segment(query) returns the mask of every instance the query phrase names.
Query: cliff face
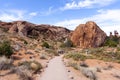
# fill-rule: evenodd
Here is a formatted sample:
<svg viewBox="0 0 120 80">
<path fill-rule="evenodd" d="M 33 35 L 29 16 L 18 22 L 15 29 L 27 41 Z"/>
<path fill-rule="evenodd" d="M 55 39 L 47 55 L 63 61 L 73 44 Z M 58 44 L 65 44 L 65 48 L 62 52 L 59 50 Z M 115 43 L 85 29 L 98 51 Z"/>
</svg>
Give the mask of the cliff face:
<svg viewBox="0 0 120 80">
<path fill-rule="evenodd" d="M 63 38 L 65 38 L 69 36 L 70 30 L 68 30 L 68 29 L 56 26 L 46 25 L 38 25 L 34 24 L 24 21 L 16 21 L 12 22 L 0 22 L 0 27 L 4 29 L 6 31 L 10 33 L 17 34 L 19 34 L 21 36 L 32 37 L 43 38 L 55 40 L 59 40 Z"/>
<path fill-rule="evenodd" d="M 90 22 L 86 22 L 86 24 L 81 24 L 78 26 L 77 27 L 74 32 L 73 32 L 71 36 L 71 40 L 73 43 L 73 44 L 82 48 L 83 48 L 98 47 L 102 45 L 104 43 L 106 36 L 105 32 L 101 30 L 97 24 L 95 22 L 89 21 Z"/>
</svg>

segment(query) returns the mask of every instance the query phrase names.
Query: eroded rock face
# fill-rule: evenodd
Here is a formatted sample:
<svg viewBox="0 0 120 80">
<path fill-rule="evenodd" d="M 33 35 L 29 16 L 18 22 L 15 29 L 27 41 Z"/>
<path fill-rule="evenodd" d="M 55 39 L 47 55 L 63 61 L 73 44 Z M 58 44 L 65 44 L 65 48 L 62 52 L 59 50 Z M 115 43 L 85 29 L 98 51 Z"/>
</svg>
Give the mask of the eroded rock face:
<svg viewBox="0 0 120 80">
<path fill-rule="evenodd" d="M 73 44 L 82 48 L 83 48 L 98 47 L 102 45 L 104 43 L 106 36 L 105 32 L 100 29 L 98 25 L 94 22 L 90 21 L 86 22 L 86 24 L 81 24 L 78 26 L 77 27 L 74 32 L 73 32 L 71 36 L 71 40 L 73 43 Z"/>
<path fill-rule="evenodd" d="M 44 38 L 54 40 L 59 40 L 63 38 L 65 38 L 69 36 L 70 30 L 69 30 L 65 28 L 51 25 L 47 25 L 43 24 L 45 25 L 41 24 L 43 25 L 38 25 L 25 21 L 20 21 L 8 22 L 4 22 L 0 21 L 0 28 L 2 28 L 8 32 L 11 33 L 15 34 L 19 34 L 21 36 L 31 37 L 35 38 L 36 37 L 42 39 L 40 38 Z"/>
</svg>

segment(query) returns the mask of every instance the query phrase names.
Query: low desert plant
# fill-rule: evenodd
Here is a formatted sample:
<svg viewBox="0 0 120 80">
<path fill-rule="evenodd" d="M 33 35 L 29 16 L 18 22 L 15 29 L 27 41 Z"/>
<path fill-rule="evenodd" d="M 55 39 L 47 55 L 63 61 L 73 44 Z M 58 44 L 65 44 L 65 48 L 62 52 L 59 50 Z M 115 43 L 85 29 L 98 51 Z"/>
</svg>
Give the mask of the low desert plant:
<svg viewBox="0 0 120 80">
<path fill-rule="evenodd" d="M 80 69 L 81 73 L 87 77 L 88 78 L 90 78 L 90 80 L 97 80 L 96 71 L 96 69 L 91 68 L 87 67 L 89 68 L 84 67 L 80 67 Z"/>
<path fill-rule="evenodd" d="M 79 65 L 77 63 L 73 62 L 69 62 L 68 61 L 67 66 L 72 67 L 77 70 L 79 70 Z"/>
<path fill-rule="evenodd" d="M 63 57 L 68 58 L 72 58 L 74 60 L 80 60 L 84 61 L 86 59 L 91 58 L 93 57 L 82 55 L 84 54 L 78 53 L 69 53 L 67 54 Z"/>
<path fill-rule="evenodd" d="M 9 69 L 13 66 L 13 60 L 11 59 L 9 59 L 4 56 L 0 57 L 0 70 L 4 70 Z"/>
<path fill-rule="evenodd" d="M 0 54 L 1 56 L 4 55 L 7 57 L 10 57 L 13 53 L 13 51 L 11 45 L 9 41 L 3 41 L 2 43 L 1 41 L 0 48 Z"/>
<path fill-rule="evenodd" d="M 42 47 L 49 48 L 50 46 L 47 42 L 43 42 Z"/>
<path fill-rule="evenodd" d="M 19 63 L 19 67 L 20 66 L 24 65 L 25 66 L 30 70 L 31 70 L 35 73 L 39 72 L 42 68 L 42 66 L 39 62 L 35 61 L 25 61 L 21 63 Z"/>
<path fill-rule="evenodd" d="M 18 67 L 17 67 L 15 72 L 16 72 L 20 79 L 21 80 L 34 80 L 32 78 L 32 74 L 28 68 L 26 67 L 28 66 L 23 65 Z"/>
<path fill-rule="evenodd" d="M 48 57 L 44 54 L 41 54 L 40 57 L 40 59 L 46 59 Z"/>
<path fill-rule="evenodd" d="M 47 49 L 46 51 L 48 54 L 49 55 L 55 56 L 59 56 L 59 55 L 56 50 L 51 49 Z"/>
</svg>

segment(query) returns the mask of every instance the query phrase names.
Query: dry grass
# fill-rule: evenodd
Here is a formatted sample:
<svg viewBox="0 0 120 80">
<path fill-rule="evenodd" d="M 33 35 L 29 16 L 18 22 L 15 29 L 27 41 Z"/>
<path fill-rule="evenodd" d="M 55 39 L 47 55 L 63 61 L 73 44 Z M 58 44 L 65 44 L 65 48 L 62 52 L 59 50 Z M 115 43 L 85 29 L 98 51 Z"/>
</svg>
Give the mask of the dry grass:
<svg viewBox="0 0 120 80">
<path fill-rule="evenodd" d="M 16 72 L 19 77 L 20 80 L 33 80 L 31 71 L 25 66 L 23 65 L 21 66 L 20 66 L 16 68 Z"/>
<path fill-rule="evenodd" d="M 9 59 L 4 56 L 0 57 L 0 70 L 4 70 L 9 69 L 13 66 L 13 60 L 11 59 Z"/>
</svg>

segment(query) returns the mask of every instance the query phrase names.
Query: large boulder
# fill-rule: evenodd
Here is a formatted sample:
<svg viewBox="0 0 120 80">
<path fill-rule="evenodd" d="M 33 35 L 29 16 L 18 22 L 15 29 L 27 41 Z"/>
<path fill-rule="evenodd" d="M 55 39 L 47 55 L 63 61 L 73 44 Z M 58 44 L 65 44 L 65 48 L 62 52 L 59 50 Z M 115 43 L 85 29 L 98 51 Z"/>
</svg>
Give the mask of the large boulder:
<svg viewBox="0 0 120 80">
<path fill-rule="evenodd" d="M 77 27 L 73 33 L 72 33 L 71 37 L 71 41 L 72 41 L 74 45 L 81 47 L 79 48 L 84 48 L 97 47 L 101 46 L 104 42 L 106 37 L 106 33 L 100 29 L 98 25 L 94 22 L 90 21 L 86 22 L 86 24 L 81 24 L 78 26 Z"/>
</svg>

